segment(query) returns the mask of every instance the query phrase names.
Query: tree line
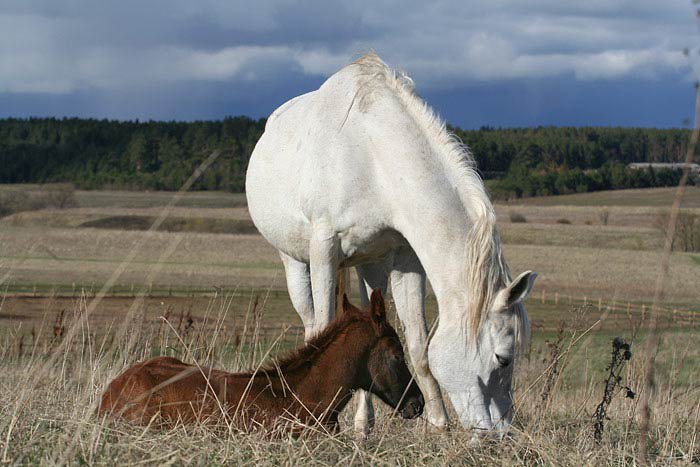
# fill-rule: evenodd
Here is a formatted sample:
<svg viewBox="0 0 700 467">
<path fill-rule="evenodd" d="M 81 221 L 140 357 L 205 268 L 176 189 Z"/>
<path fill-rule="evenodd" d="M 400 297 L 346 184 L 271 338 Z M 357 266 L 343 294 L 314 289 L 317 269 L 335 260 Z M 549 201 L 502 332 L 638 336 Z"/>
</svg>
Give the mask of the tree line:
<svg viewBox="0 0 700 467">
<path fill-rule="evenodd" d="M 196 190 L 221 190 L 240 192 L 244 190 L 245 173 L 250 155 L 264 128 L 265 119 L 256 120 L 246 117 L 230 117 L 219 121 L 163 122 L 116 121 L 72 118 L 0 119 L 0 183 L 36 183 L 69 182 L 83 189 L 136 189 L 177 190 L 212 150 L 226 150 L 192 187 Z M 484 178 L 496 178 L 488 187 L 500 196 L 528 196 L 623 188 L 672 185 L 678 182 L 679 172 L 664 170 L 629 170 L 626 165 L 631 162 L 676 162 L 682 160 L 689 143 L 689 130 L 679 129 L 580 127 L 495 128 L 487 127 L 473 131 L 450 127 L 451 131 L 469 147 Z"/>
</svg>

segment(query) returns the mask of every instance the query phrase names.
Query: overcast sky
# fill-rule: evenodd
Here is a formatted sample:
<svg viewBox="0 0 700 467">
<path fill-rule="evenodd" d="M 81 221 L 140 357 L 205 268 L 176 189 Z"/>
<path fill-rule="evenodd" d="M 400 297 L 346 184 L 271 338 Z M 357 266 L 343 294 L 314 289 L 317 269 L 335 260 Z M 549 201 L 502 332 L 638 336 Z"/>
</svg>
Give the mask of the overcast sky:
<svg viewBox="0 0 700 467">
<path fill-rule="evenodd" d="M 700 36 L 690 0 L 553 0 L 401 1 L 367 0 L 354 1 L 122 0 L 109 2 L 88 0 L 0 0 L 0 117 L 55 116 L 169 120 L 216 119 L 229 115 L 265 116 L 290 97 L 315 89 L 335 70 L 372 48 L 388 63 L 410 73 L 420 94 L 450 123 L 464 127 L 558 125 L 680 126 L 692 114 L 694 77 L 682 50 L 700 44 Z"/>
</svg>

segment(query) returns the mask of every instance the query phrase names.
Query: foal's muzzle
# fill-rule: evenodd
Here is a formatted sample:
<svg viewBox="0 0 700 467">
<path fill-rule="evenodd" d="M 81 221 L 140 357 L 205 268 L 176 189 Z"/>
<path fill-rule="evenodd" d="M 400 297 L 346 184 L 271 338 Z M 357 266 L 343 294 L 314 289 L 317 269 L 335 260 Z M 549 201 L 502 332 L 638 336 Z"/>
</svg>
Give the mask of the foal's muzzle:
<svg viewBox="0 0 700 467">
<path fill-rule="evenodd" d="M 417 417 L 421 415 L 423 411 L 424 405 L 424 399 L 422 393 L 418 390 L 417 394 L 413 394 L 407 395 L 401 407 L 400 412 L 402 417 L 408 419 L 412 419 Z"/>
</svg>

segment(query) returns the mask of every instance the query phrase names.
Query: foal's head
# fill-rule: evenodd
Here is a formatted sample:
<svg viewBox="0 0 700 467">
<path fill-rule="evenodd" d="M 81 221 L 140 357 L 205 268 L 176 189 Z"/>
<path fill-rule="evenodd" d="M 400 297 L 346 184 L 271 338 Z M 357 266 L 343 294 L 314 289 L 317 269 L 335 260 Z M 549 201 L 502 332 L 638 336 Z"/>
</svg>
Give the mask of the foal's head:
<svg viewBox="0 0 700 467">
<path fill-rule="evenodd" d="M 369 309 L 364 311 L 360 310 L 349 303 L 347 296 L 343 295 L 343 307 L 344 313 L 364 314 L 371 325 L 371 331 L 374 338 L 370 345 L 364 377 L 366 387 L 362 388 L 376 395 L 382 400 L 393 408 L 397 409 L 404 418 L 416 418 L 422 413 L 424 404 L 423 395 L 408 369 L 405 362 L 403 348 L 396 332 L 387 321 L 384 301 L 380 289 L 376 289 L 372 292 Z"/>
</svg>

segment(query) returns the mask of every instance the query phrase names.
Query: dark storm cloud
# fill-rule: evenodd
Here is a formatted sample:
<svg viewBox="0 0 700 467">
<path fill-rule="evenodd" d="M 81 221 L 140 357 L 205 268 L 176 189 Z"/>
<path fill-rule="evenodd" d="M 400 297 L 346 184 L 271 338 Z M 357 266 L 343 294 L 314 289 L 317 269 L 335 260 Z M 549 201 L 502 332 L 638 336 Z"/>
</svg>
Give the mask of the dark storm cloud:
<svg viewBox="0 0 700 467">
<path fill-rule="evenodd" d="M 123 0 L 119 2 L 6 0 L 0 7 L 0 115 L 27 114 L 31 108 L 35 114 L 51 114 L 59 106 L 65 113 L 144 118 L 209 118 L 236 113 L 266 115 L 279 102 L 317 86 L 323 78 L 364 51 L 374 49 L 389 63 L 409 72 L 424 96 L 460 95 L 464 99 L 480 90 L 507 90 L 523 85 L 546 88 L 545 82 L 569 83 L 564 87 L 588 91 L 615 83 L 657 83 L 661 90 L 691 82 L 686 60 L 680 51 L 699 42 L 692 13 L 686 1 L 659 2 L 650 0 L 567 2 L 547 0 L 524 2 L 495 0 L 419 2 L 360 1 L 344 2 L 283 0 L 270 2 L 155 0 L 149 1 Z M 470 104 L 455 100 L 438 106 L 451 116 L 457 107 Z"/>
</svg>

